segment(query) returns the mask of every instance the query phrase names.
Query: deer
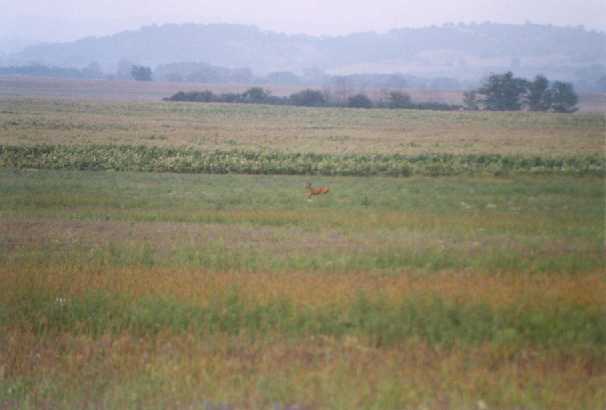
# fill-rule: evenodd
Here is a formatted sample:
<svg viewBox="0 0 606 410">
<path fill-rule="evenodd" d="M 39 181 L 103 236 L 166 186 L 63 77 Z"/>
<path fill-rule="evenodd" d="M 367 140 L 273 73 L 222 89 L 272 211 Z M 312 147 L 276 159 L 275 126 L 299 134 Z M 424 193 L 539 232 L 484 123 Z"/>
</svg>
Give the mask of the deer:
<svg viewBox="0 0 606 410">
<path fill-rule="evenodd" d="M 306 193 L 308 200 L 310 200 L 312 196 L 320 195 L 329 193 L 329 188 L 325 186 L 314 188 L 310 182 L 306 182 L 305 187 L 308 192 Z"/>
</svg>

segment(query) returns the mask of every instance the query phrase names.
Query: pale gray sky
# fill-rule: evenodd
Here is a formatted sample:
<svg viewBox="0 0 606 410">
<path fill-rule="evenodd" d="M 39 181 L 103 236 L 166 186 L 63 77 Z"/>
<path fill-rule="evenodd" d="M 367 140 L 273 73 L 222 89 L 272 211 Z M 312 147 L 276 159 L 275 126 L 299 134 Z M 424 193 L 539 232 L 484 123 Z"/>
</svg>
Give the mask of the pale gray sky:
<svg viewBox="0 0 606 410">
<path fill-rule="evenodd" d="M 512 23 L 523 23 L 527 21 L 560 25 L 584 25 L 588 28 L 606 30 L 606 0 L 366 0 L 292 0 L 288 1 L 268 0 L 93 0 L 0 0 L 0 38 L 7 38 L 44 41 L 66 41 L 89 35 L 104 35 L 151 24 L 195 22 L 200 23 L 240 23 L 256 25 L 263 29 L 292 33 L 324 34 L 331 35 L 362 31 L 384 31 L 397 27 L 415 27 L 454 22 L 486 21 Z"/>
</svg>

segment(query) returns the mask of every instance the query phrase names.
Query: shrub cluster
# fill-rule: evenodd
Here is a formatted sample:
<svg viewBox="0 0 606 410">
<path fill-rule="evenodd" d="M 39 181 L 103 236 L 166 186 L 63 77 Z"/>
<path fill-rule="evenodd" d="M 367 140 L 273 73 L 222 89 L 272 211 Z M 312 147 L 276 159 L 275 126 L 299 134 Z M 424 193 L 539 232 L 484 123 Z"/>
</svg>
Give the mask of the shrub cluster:
<svg viewBox="0 0 606 410">
<path fill-rule="evenodd" d="M 405 176 L 416 175 L 439 176 L 484 174 L 496 175 L 521 174 L 606 175 L 606 158 L 599 155 L 583 155 L 555 158 L 534 156 L 483 154 L 455 155 L 451 154 L 423 154 L 412 156 L 397 154 L 350 154 L 346 155 L 328 154 L 245 151 L 202 151 L 190 148 L 174 148 L 124 145 L 83 145 L 79 146 L 53 145 L 18 146 L 0 145 L 0 167 L 15 168 L 131 171 L 224 174 L 252 174 L 350 176 Z"/>
<path fill-rule="evenodd" d="M 318 107 L 377 108 L 435 110 L 447 111 L 452 110 L 459 110 L 462 106 L 436 102 L 422 102 L 414 103 L 408 94 L 397 91 L 390 92 L 385 99 L 378 101 L 371 100 L 367 95 L 360 93 L 351 96 L 343 100 L 334 99 L 328 94 L 318 90 L 310 89 L 303 90 L 286 97 L 272 96 L 269 90 L 259 87 L 253 87 L 242 93 L 230 93 L 216 94 L 209 90 L 184 92 L 180 91 L 170 97 L 164 98 L 165 101 L 203 102 L 238 103 L 248 103 Z"/>
</svg>

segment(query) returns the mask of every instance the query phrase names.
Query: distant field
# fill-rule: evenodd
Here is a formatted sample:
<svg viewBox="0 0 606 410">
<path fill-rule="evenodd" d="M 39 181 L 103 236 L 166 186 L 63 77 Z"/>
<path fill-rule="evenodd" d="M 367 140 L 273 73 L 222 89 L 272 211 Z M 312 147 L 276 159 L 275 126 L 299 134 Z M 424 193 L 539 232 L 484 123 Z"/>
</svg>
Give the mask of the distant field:
<svg viewBox="0 0 606 410">
<path fill-rule="evenodd" d="M 56 99 L 2 98 L 0 102 L 0 144 L 120 144 L 168 147 L 187 147 L 206 150 L 239 150 L 308 153 L 357 154 L 377 153 L 415 155 L 428 153 L 563 156 L 603 153 L 606 118 L 600 114 L 493 113 L 477 112 L 442 112 L 407 110 L 367 110 L 328 108 L 310 108 L 252 105 L 183 103 L 100 102 Z"/>
<path fill-rule="evenodd" d="M 152 82 L 92 80 L 74 80 L 32 77 L 0 76 L 0 97 L 35 97 L 102 100 L 109 101 L 158 101 L 179 91 L 210 90 L 216 93 L 235 92 L 242 92 L 251 87 L 251 85 L 226 85 L 191 83 Z M 462 93 L 454 91 L 424 90 L 405 90 L 418 101 L 435 101 L 453 104 L 460 103 L 462 99 Z M 270 89 L 273 95 L 286 96 L 308 87 L 300 86 L 289 86 L 261 85 L 265 88 Z M 378 96 L 380 90 L 367 90 L 371 95 Z"/>
<path fill-rule="evenodd" d="M 80 99 L 86 99 L 112 101 L 158 101 L 179 91 L 210 90 L 216 93 L 233 92 L 241 92 L 251 86 L 245 85 L 221 85 L 211 84 L 155 82 L 148 83 L 132 81 L 82 80 L 73 80 L 33 77 L 9 76 L 0 76 L 0 97 L 34 97 Z M 439 102 L 451 104 L 462 104 L 463 91 L 404 89 L 417 102 Z M 580 94 L 579 108 L 583 112 L 606 112 L 606 94 L 602 93 Z M 263 87 L 270 89 L 274 95 L 285 96 L 307 87 L 299 86 L 282 86 L 268 85 Z M 370 89 L 364 91 L 376 98 L 382 90 Z"/>
<path fill-rule="evenodd" d="M 110 95 L 146 85 L 128 83 L 123 91 L 100 89 L 66 99 L 64 82 L 43 96 L 0 96 L 0 408 L 116 408 L 234 410 L 419 409 L 601 409 L 606 401 L 606 280 L 604 116 L 600 114 L 487 113 L 298 108 L 294 107 L 127 101 Z M 331 188 L 328 194 L 307 200 L 304 185 L 308 181 Z"/>
<path fill-rule="evenodd" d="M 241 92 L 251 86 L 225 85 L 206 85 L 191 83 L 145 82 L 118 80 L 114 81 L 104 80 L 75 80 L 38 77 L 0 76 L 0 97 L 34 97 L 72 99 L 83 99 L 109 101 L 159 101 L 181 90 L 211 89 L 217 92 Z M 287 95 L 300 89 L 299 87 L 273 87 L 272 91 L 277 95 Z"/>
</svg>

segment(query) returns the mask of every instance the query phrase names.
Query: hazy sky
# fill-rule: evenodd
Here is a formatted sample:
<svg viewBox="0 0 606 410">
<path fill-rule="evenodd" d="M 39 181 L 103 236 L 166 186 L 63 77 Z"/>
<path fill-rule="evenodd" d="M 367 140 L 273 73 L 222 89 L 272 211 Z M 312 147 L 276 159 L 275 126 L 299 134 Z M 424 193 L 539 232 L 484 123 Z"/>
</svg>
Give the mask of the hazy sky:
<svg viewBox="0 0 606 410">
<path fill-rule="evenodd" d="M 606 29 L 606 0 L 373 0 L 369 1 L 345 0 L 253 0 L 93 0 L 0 0 L 0 37 L 44 41 L 70 40 L 88 35 L 103 35 L 151 24 L 194 22 L 201 23 L 211 23 L 220 22 L 254 24 L 262 28 L 284 32 L 334 35 L 360 31 L 384 31 L 396 27 L 415 27 L 452 22 L 490 21 L 495 22 L 520 23 L 527 21 L 560 25 L 584 25 L 589 28 Z"/>
</svg>

